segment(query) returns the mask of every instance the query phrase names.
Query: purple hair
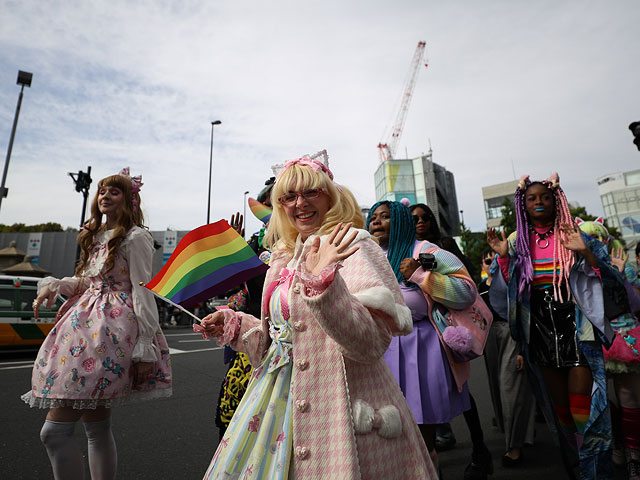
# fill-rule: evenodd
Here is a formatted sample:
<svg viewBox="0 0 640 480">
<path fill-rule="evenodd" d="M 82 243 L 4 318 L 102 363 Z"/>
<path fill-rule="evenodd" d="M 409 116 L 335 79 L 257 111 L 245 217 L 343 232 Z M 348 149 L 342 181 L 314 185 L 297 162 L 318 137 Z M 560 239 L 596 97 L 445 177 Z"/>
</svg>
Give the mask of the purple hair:
<svg viewBox="0 0 640 480">
<path fill-rule="evenodd" d="M 558 174 L 554 173 L 547 180 L 532 182 L 528 175 L 521 177 L 520 181 L 514 195 L 514 203 L 516 218 L 516 247 L 517 255 L 515 261 L 515 266 L 521 272 L 518 287 L 518 295 L 520 299 L 525 289 L 529 292 L 533 276 L 533 270 L 530 247 L 530 221 L 526 210 L 525 193 L 532 184 L 540 184 L 552 191 L 554 202 L 554 219 L 553 223 L 554 239 L 553 262 L 553 277 L 554 299 L 563 301 L 560 285 L 568 281 L 571 268 L 574 262 L 574 254 L 561 243 L 561 225 L 567 223 L 572 224 L 573 220 L 565 194 L 559 184 Z M 558 274 L 557 267 L 561 270 Z"/>
</svg>

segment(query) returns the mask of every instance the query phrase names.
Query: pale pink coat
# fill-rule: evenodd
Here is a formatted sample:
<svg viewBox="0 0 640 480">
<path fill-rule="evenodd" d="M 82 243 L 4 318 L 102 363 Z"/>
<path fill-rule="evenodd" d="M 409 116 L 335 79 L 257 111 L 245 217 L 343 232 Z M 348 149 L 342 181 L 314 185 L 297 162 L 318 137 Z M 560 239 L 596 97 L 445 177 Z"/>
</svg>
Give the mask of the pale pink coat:
<svg viewBox="0 0 640 480">
<path fill-rule="evenodd" d="M 293 326 L 293 357 L 294 363 L 293 386 L 293 454 L 292 470 L 297 480 L 324 480 L 437 479 L 436 473 L 420 433 L 402 393 L 383 358 L 392 336 L 409 333 L 413 329 L 410 311 L 405 304 L 396 279 L 383 252 L 366 231 L 359 230 L 356 241 L 360 249 L 345 261 L 326 290 L 316 296 L 305 296 L 305 287 L 298 274 L 294 277 L 288 298 Z M 247 353 L 254 367 L 259 364 L 269 344 L 267 311 L 263 308 L 261 320 L 247 314 L 237 313 L 242 322 L 240 332 L 232 347 Z M 283 267 L 303 272 L 302 246 L 299 241 L 294 255 L 283 250 L 272 253 L 264 291 L 278 276 Z M 379 425 L 380 416 L 388 419 L 383 426 Z"/>
</svg>

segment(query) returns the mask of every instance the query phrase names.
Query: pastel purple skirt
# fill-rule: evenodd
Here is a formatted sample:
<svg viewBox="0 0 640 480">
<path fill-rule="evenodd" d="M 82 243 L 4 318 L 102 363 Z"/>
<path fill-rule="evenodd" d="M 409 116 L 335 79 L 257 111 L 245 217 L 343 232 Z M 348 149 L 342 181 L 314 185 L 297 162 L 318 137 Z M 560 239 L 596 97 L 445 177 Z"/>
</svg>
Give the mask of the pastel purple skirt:
<svg viewBox="0 0 640 480">
<path fill-rule="evenodd" d="M 389 348 L 384 355 L 385 360 L 397 381 L 418 424 L 437 424 L 446 423 L 470 408 L 468 385 L 464 384 L 462 392 L 458 390 L 448 362 L 435 329 L 428 319 L 414 322 L 414 329 L 411 334 L 399 337 L 393 337 Z"/>
</svg>

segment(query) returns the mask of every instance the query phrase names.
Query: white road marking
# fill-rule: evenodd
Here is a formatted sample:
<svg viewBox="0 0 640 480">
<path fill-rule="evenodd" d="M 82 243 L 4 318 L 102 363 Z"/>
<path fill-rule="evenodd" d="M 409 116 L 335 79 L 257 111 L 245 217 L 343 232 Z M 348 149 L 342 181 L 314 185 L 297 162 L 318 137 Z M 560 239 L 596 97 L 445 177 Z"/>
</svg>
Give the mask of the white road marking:
<svg viewBox="0 0 640 480">
<path fill-rule="evenodd" d="M 179 340 L 178 343 L 186 343 L 203 342 L 209 342 L 209 340 L 200 338 L 201 339 L 185 340 Z"/>
<path fill-rule="evenodd" d="M 22 361 L 18 362 L 0 362 L 0 370 L 24 369 L 33 367 L 34 361 Z M 225 347 L 212 347 L 210 348 L 206 348 L 190 350 L 183 350 L 172 348 L 170 348 L 170 355 L 183 354 L 202 352 L 207 351 L 212 351 L 221 350 Z M 2 365 L 7 365 L 5 366 L 1 366 Z"/>
<path fill-rule="evenodd" d="M 166 337 L 185 336 L 200 336 L 202 335 L 194 332 L 189 332 L 191 333 L 183 333 L 167 334 L 163 335 Z"/>
<path fill-rule="evenodd" d="M 28 368 L 32 368 L 33 366 L 33 362 L 31 363 L 26 365 L 12 366 L 4 367 L 0 367 L 0 370 L 22 369 Z"/>
<path fill-rule="evenodd" d="M 33 365 L 34 361 L 35 360 L 29 360 L 27 361 L 23 361 L 5 362 L 0 362 L 0 366 L 3 365 L 7 365 L 14 366 L 20 364 L 26 364 Z"/>
<path fill-rule="evenodd" d="M 191 350 L 187 350 L 187 351 L 170 348 L 170 355 L 183 354 L 194 353 L 198 352 L 211 351 L 220 350 L 224 348 L 225 347 L 215 347 L 211 348 L 197 349 Z"/>
</svg>

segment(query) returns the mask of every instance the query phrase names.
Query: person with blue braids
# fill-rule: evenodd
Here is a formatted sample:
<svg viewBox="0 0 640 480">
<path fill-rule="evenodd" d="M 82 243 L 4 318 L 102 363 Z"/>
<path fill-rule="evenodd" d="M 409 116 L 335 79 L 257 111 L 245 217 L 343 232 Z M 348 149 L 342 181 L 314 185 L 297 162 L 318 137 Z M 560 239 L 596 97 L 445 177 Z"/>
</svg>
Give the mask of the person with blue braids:
<svg viewBox="0 0 640 480">
<path fill-rule="evenodd" d="M 367 218 L 366 227 L 385 252 L 398 281 L 405 301 L 412 314 L 414 331 L 406 336 L 394 337 L 384 357 L 405 396 L 433 461 L 437 467 L 437 454 L 435 448 L 435 428 L 437 424 L 448 422 L 470 408 L 467 382 L 469 371 L 467 362 L 454 362 L 451 347 L 445 343 L 436 325 L 441 307 L 457 309 L 463 309 L 473 304 L 476 296 L 476 287 L 467 270 L 459 259 L 452 254 L 427 241 L 416 241 L 415 224 L 409 209 L 400 202 L 383 201 L 373 205 Z M 416 259 L 421 252 L 432 253 L 434 262 L 423 267 Z"/>
</svg>

